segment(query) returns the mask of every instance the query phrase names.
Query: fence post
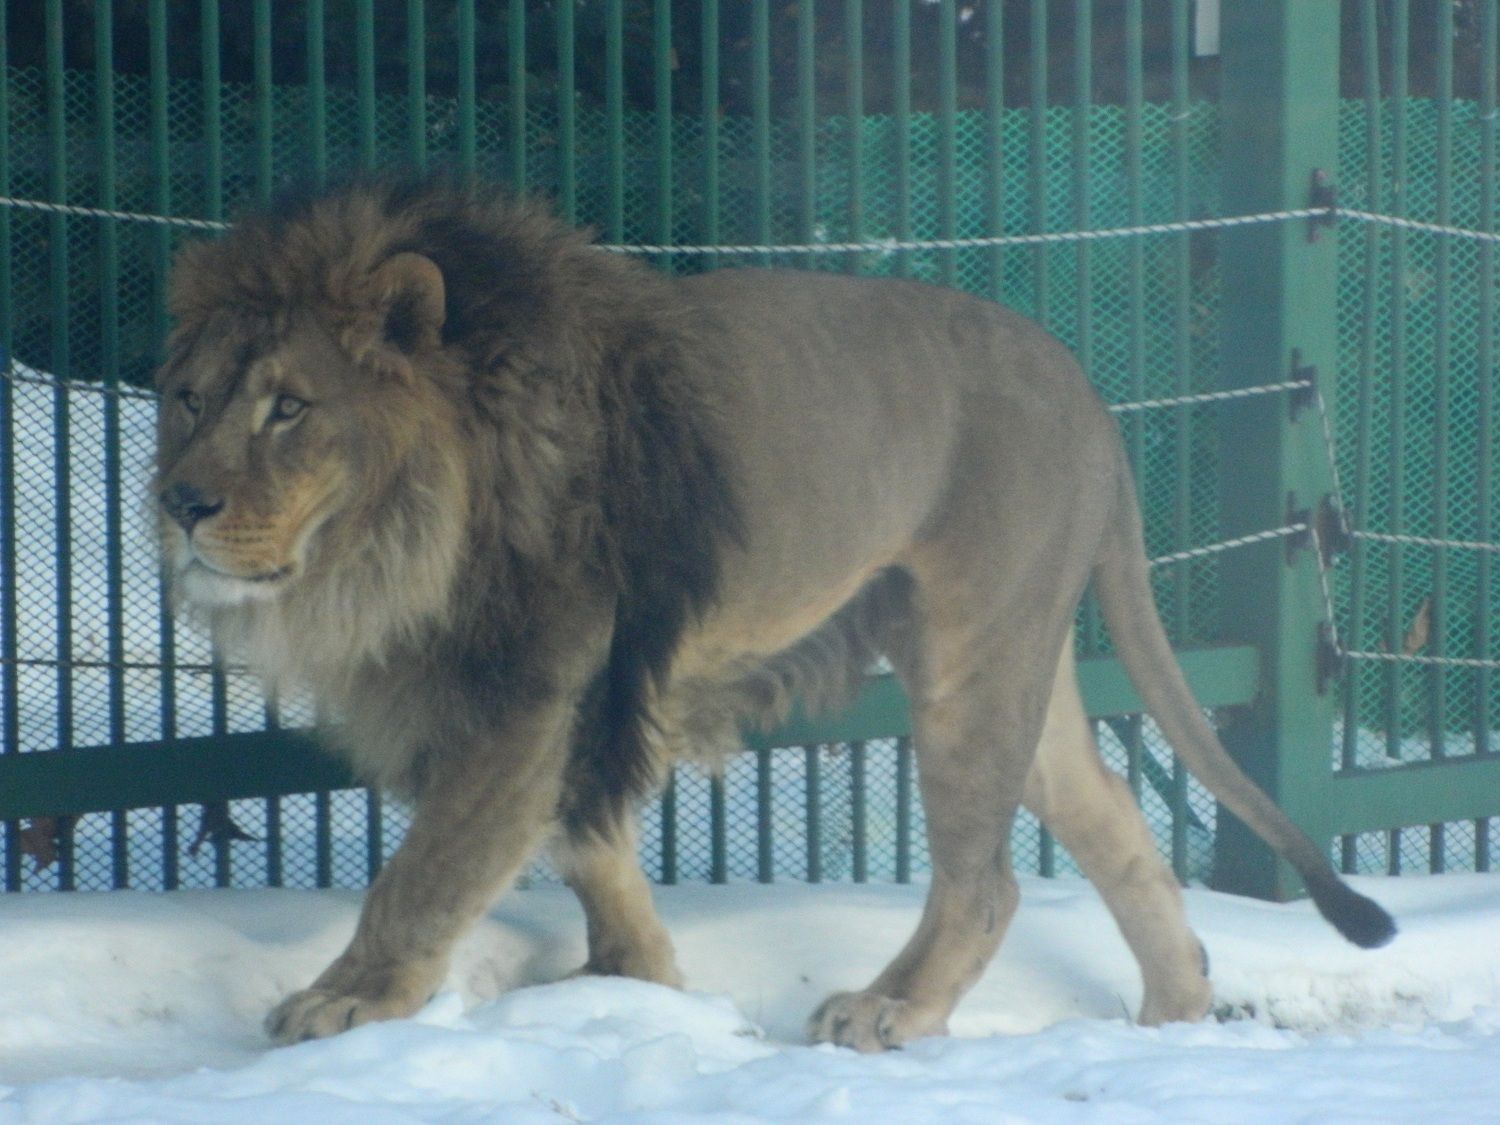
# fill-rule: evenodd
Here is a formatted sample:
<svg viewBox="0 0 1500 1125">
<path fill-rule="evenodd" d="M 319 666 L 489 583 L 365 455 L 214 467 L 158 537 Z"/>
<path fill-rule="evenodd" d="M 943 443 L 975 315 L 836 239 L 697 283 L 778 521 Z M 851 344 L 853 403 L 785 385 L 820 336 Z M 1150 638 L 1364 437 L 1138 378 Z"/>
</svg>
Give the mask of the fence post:
<svg viewBox="0 0 1500 1125">
<path fill-rule="evenodd" d="M 1308 207 L 1315 175 L 1336 173 L 1340 6 L 1332 0 L 1260 0 L 1253 4 L 1224 4 L 1222 32 L 1222 165 L 1225 214 L 1256 213 Z M 1261 654 L 1263 693 L 1254 703 L 1229 715 L 1222 729 L 1225 743 L 1242 766 L 1311 837 L 1325 845 L 1334 696 L 1318 694 L 1318 626 L 1325 616 L 1315 553 L 1289 540 L 1270 542 L 1224 554 L 1220 572 L 1224 639 L 1254 643 Z M 1224 388 L 1269 384 L 1312 373 L 1331 412 L 1336 360 L 1336 241 L 1331 230 L 1298 220 L 1228 229 L 1219 235 L 1223 286 L 1220 379 Z M 1317 405 L 1278 395 L 1252 399 L 1221 411 L 1221 504 L 1225 537 L 1287 525 L 1331 492 L 1331 478 Z M 1212 884 L 1220 889 L 1283 900 L 1301 892 L 1299 882 L 1227 812 L 1220 810 Z"/>
</svg>

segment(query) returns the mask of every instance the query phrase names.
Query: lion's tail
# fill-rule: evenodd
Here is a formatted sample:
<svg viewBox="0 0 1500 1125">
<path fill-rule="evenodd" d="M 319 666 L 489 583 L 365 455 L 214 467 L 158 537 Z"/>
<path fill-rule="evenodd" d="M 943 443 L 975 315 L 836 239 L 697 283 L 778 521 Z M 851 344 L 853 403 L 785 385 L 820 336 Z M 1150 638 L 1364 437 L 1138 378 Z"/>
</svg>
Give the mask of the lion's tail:
<svg viewBox="0 0 1500 1125">
<path fill-rule="evenodd" d="M 1334 871 L 1326 856 L 1233 761 L 1206 720 L 1182 674 L 1157 613 L 1147 575 L 1140 516 L 1128 470 L 1120 473 L 1120 495 L 1092 578 L 1102 614 L 1133 685 L 1179 757 L 1212 794 L 1298 871 L 1320 913 L 1351 942 L 1366 948 L 1382 946 L 1395 935 L 1396 924 L 1380 905 L 1352 890 Z"/>
</svg>

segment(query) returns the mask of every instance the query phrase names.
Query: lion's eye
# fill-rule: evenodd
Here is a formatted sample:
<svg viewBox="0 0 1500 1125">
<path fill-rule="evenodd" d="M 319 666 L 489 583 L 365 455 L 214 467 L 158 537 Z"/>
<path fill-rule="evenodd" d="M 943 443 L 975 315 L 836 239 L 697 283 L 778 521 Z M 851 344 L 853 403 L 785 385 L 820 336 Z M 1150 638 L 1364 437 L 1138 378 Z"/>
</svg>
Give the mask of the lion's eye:
<svg viewBox="0 0 1500 1125">
<path fill-rule="evenodd" d="M 196 417 L 202 410 L 202 398 L 195 392 L 189 389 L 182 389 L 177 396 L 178 400 L 189 415 Z"/>
<path fill-rule="evenodd" d="M 282 422 L 289 421 L 298 417 L 306 410 L 308 404 L 303 400 L 288 394 L 280 394 L 275 398 L 269 417 L 271 422 Z"/>
</svg>

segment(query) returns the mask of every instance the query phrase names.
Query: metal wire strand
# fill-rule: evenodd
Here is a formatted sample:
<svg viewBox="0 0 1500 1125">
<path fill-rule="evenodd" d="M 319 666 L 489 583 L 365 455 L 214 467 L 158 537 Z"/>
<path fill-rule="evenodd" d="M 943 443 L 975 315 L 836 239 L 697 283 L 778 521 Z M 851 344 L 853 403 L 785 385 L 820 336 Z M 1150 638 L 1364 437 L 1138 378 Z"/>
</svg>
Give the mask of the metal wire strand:
<svg viewBox="0 0 1500 1125">
<path fill-rule="evenodd" d="M 1341 207 L 1310 207 L 1242 215 L 1195 219 L 1088 230 L 941 239 L 902 240 L 894 239 L 810 243 L 698 245 L 692 244 L 600 244 L 600 248 L 616 252 L 650 255 L 704 256 L 709 255 L 798 255 L 865 253 L 885 254 L 934 250 L 943 251 L 1037 245 L 1200 231 L 1295 220 L 1336 218 L 1482 242 L 1500 242 L 1500 232 L 1478 230 Z M 228 230 L 232 224 L 222 221 L 124 211 L 0 195 L 0 206 L 29 211 L 217 231 Z"/>
</svg>

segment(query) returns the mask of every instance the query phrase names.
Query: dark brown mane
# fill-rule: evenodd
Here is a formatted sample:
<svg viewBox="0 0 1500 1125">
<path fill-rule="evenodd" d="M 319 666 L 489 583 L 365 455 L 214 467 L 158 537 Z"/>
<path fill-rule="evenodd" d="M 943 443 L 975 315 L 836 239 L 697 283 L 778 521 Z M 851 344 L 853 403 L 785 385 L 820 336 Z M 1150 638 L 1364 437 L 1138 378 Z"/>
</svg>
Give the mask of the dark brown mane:
<svg viewBox="0 0 1500 1125">
<path fill-rule="evenodd" d="M 445 282 L 444 379 L 463 404 L 475 442 L 472 476 L 485 494 L 474 499 L 474 537 L 456 585 L 486 591 L 473 607 L 487 620 L 475 625 L 459 615 L 443 646 L 464 665 L 464 678 L 506 696 L 532 648 L 547 646 L 536 599 L 567 597 L 550 576 L 559 572 L 591 575 L 616 608 L 608 660 L 579 719 L 568 816 L 586 821 L 611 815 L 652 784 L 658 772 L 646 744 L 647 702 L 652 683 L 663 678 L 686 626 L 716 598 L 722 553 L 738 536 L 736 508 L 720 455 L 713 406 L 697 372 L 713 369 L 702 357 L 699 329 L 681 312 L 669 283 L 644 265 L 591 245 L 586 235 L 553 219 L 543 207 L 492 188 L 432 180 L 364 182 L 243 216 L 223 240 L 189 246 L 175 270 L 171 307 L 184 340 L 226 310 L 272 320 L 311 309 L 341 341 L 370 330 L 372 272 L 392 255 L 412 250 L 436 262 Z M 403 319 L 399 307 L 383 320 L 384 339 L 402 348 Z"/>
</svg>

